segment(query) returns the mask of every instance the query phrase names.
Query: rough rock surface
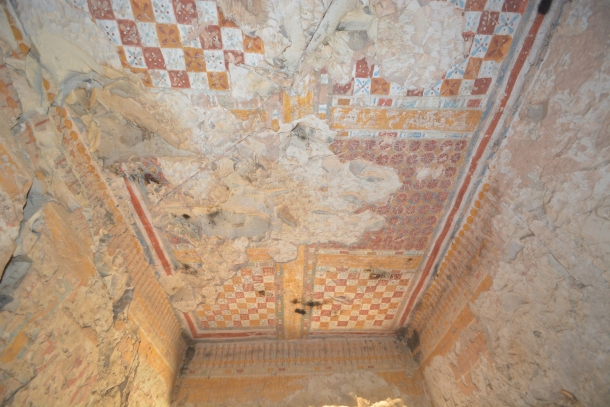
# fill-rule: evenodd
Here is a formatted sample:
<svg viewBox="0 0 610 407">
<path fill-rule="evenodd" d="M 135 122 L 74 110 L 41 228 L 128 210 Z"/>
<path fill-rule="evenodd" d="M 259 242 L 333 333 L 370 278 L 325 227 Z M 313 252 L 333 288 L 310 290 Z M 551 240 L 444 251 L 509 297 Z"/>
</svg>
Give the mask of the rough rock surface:
<svg viewBox="0 0 610 407">
<path fill-rule="evenodd" d="M 39 60 L 11 49 L 11 40 L 0 42 L 2 63 L 0 67 L 0 149 L 2 157 L 0 184 L 0 266 L 3 270 L 0 288 L 0 404 L 8 406 L 17 405 L 94 405 L 113 406 L 136 405 L 169 405 L 174 378 L 184 347 L 177 321 L 170 311 L 163 334 L 174 340 L 174 359 L 172 349 L 160 347 L 157 333 L 152 332 L 149 322 L 160 322 L 157 314 L 143 319 L 142 307 L 150 302 L 132 280 L 135 264 L 154 281 L 153 275 L 134 235 L 127 227 L 106 187 L 99 188 L 99 170 L 91 164 L 83 165 L 86 154 L 77 134 L 68 130 L 73 124 L 66 120 L 66 111 L 56 107 L 49 108 L 61 81 L 70 90 L 70 79 L 95 65 L 95 61 L 75 58 L 74 48 L 56 40 L 49 49 L 45 44 L 57 34 L 69 38 L 70 24 L 53 25 L 61 14 L 62 5 L 49 3 L 25 10 L 23 21 L 28 28 L 36 21 L 39 37 L 32 38 L 33 45 L 49 52 Z M 62 57 L 54 63 L 46 58 L 55 52 Z M 123 238 L 123 247 L 117 250 L 117 241 Z M 14 36 L 21 33 L 13 27 Z M 8 4 L 9 13 L 15 12 Z M 173 325 L 175 334 L 169 332 Z"/>
<path fill-rule="evenodd" d="M 610 8 L 606 2 L 582 0 L 565 3 L 563 13 L 538 66 L 532 69 L 519 112 L 491 163 L 487 178 L 497 199 L 495 214 L 490 219 L 492 239 L 485 249 L 470 247 L 474 253 L 484 251 L 470 275 L 489 273 L 493 281 L 488 291 L 466 305 L 476 319 L 459 337 L 447 353 L 436 356 L 423 368 L 432 401 L 437 406 L 493 405 L 498 406 L 580 405 L 595 406 L 606 405 L 610 399 L 610 366 L 608 356 L 610 340 L 610 259 L 608 203 L 610 191 L 610 132 L 608 127 L 610 62 L 608 21 Z M 485 344 L 479 349 L 480 361 L 460 376 L 468 348 L 482 339 Z"/>
</svg>

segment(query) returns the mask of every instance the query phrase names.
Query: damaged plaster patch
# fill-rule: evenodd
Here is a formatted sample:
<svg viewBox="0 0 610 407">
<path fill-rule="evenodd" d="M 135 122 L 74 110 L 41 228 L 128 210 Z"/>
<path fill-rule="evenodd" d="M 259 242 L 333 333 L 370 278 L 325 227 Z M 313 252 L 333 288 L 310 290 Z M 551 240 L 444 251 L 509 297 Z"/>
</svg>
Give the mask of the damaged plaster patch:
<svg viewBox="0 0 610 407">
<path fill-rule="evenodd" d="M 402 396 L 398 388 L 392 384 L 387 383 L 384 379 L 374 372 L 351 372 L 347 373 L 338 373 L 330 375 L 312 375 L 303 380 L 304 389 L 296 392 L 284 399 L 284 405 L 307 405 L 326 406 L 353 405 L 355 401 L 358 406 L 399 407 L 404 407 Z"/>
<path fill-rule="evenodd" d="M 385 200 L 402 186 L 394 169 L 363 161 L 342 163 L 329 147 L 336 135 L 325 123 L 313 115 L 293 123 L 282 125 L 279 132 L 264 131 L 248 136 L 228 154 L 204 166 L 195 158 L 162 157 L 158 159 L 159 171 L 167 181 L 156 183 L 140 183 L 152 205 L 151 212 L 154 221 L 172 242 L 173 254 L 178 264 L 176 276 L 162 278 L 166 291 L 177 308 L 186 312 L 208 299 L 216 298 L 217 290 L 247 262 L 246 249 L 252 242 L 268 249 L 269 255 L 277 262 L 287 262 L 296 259 L 298 245 L 333 242 L 344 245 L 355 244 L 365 232 L 383 227 L 384 218 L 376 213 L 358 210 L 364 206 Z"/>
<path fill-rule="evenodd" d="M 289 261 L 296 258 L 296 246 L 303 244 L 335 242 L 346 245 L 354 244 L 366 230 L 378 230 L 384 224 L 381 216 L 367 211 L 355 213 L 361 206 L 381 201 L 400 188 L 400 181 L 394 170 L 366 162 L 341 163 L 328 146 L 334 139 L 334 134 L 325 123 L 314 117 L 309 117 L 297 123 L 283 125 L 278 135 L 270 132 L 254 135 L 243 142 L 231 158 L 223 158 L 210 169 L 200 171 L 191 177 L 197 166 L 195 162 L 179 164 L 177 160 L 166 158 L 158 160 L 172 185 L 180 185 L 189 204 L 185 210 L 195 218 L 186 221 L 197 231 L 191 232 L 191 237 L 215 236 L 230 239 L 246 237 L 270 243 L 272 257 L 278 261 Z M 167 209 L 175 204 L 165 203 Z"/>
<path fill-rule="evenodd" d="M 453 66 L 463 61 L 467 48 L 461 34 L 464 24 L 463 11 L 444 1 L 431 1 L 422 5 L 416 0 L 398 0 L 394 2 L 342 1 L 299 2 L 297 11 L 291 2 L 276 0 L 259 1 L 249 9 L 245 4 L 241 6 L 230 0 L 220 2 L 220 7 L 247 32 L 261 37 L 265 44 L 265 60 L 267 68 L 285 73 L 293 77 L 292 84 L 298 90 L 312 69 L 319 70 L 325 68 L 335 82 L 346 83 L 351 79 L 353 66 L 356 60 L 364 56 L 380 64 L 383 77 L 408 89 L 432 87 Z"/>
<path fill-rule="evenodd" d="M 442 1 L 432 1 L 423 6 L 416 0 L 407 0 L 402 3 L 398 14 L 394 14 L 380 18 L 376 44 L 376 58 L 380 61 L 382 74 L 390 81 L 396 82 L 408 89 L 430 87 L 437 81 L 441 79 L 446 71 L 452 66 L 462 61 L 466 50 L 464 41 L 461 34 L 465 22 L 461 10 L 455 8 L 451 3 Z"/>
</svg>

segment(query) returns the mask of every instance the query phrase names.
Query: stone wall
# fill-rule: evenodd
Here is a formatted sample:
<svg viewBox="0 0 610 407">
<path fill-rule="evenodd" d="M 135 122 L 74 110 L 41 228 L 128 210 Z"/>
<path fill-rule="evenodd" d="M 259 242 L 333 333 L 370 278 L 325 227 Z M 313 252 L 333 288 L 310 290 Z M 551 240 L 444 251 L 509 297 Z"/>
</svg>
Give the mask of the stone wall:
<svg viewBox="0 0 610 407">
<path fill-rule="evenodd" d="M 1 212 L 0 217 L 0 266 L 3 271 L 0 290 L 0 404 L 5 405 L 51 405 L 158 406 L 169 405 L 176 375 L 181 364 L 186 347 L 179 324 L 155 278 L 155 269 L 145 252 L 132 225 L 133 220 L 121 212 L 96 163 L 91 157 L 76 124 L 65 109 L 51 104 L 55 100 L 53 76 L 35 61 L 15 19 L 3 5 L 2 16 L 10 25 L 13 38 L 8 42 L 3 30 L 0 61 L 0 153 L 2 157 L 0 183 Z"/>
<path fill-rule="evenodd" d="M 550 43 L 542 50 L 540 60 L 527 75 L 515 114 L 509 117 L 506 138 L 494 147 L 484 183 L 476 192 L 426 294 L 409 325 L 409 343 L 423 375 L 433 404 L 439 406 L 607 405 L 610 398 L 610 363 L 607 357 L 610 331 L 609 307 L 610 289 L 609 159 L 610 133 L 608 126 L 610 55 L 608 48 L 610 8 L 606 1 L 579 0 L 555 6 L 563 8 L 556 27 L 552 30 Z"/>
</svg>

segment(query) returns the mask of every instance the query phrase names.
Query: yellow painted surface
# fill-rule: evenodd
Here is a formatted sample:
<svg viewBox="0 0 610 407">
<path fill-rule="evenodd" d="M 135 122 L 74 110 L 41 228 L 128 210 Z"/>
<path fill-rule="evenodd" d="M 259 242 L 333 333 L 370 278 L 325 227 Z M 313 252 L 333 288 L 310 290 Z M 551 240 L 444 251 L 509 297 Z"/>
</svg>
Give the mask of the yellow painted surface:
<svg viewBox="0 0 610 407">
<path fill-rule="evenodd" d="M 247 250 L 246 248 L 246 253 L 249 260 L 249 261 L 254 262 L 264 262 L 272 260 L 268 253 L 268 249 L 266 248 L 248 248 Z"/>
<path fill-rule="evenodd" d="M 69 226 L 69 221 L 64 209 L 57 204 L 51 203 L 45 206 L 44 213 L 44 217 L 56 246 L 59 250 L 60 254 L 66 261 L 66 269 L 72 271 L 81 281 L 84 285 L 96 272 L 92 259 L 83 253 L 88 253 L 88 248 L 84 247 L 81 240 L 77 239 L 76 235 Z"/>
<path fill-rule="evenodd" d="M 169 367 L 165 361 L 157 351 L 155 347 L 148 339 L 144 331 L 140 330 L 140 345 L 139 350 L 147 364 L 155 370 L 168 387 L 168 391 L 174 386 L 175 372 Z"/>
<path fill-rule="evenodd" d="M 17 334 L 5 349 L 0 358 L 0 362 L 5 363 L 9 363 L 14 360 L 26 344 L 28 339 L 23 330 Z"/>
<path fill-rule="evenodd" d="M 363 256 L 344 254 L 318 254 L 317 259 L 317 266 L 345 267 L 368 269 L 379 268 L 403 270 L 410 270 L 415 269 L 421 260 L 421 256 L 409 256 L 405 257 L 393 256 L 372 256 L 361 255 Z"/>
<path fill-rule="evenodd" d="M 283 90 L 281 96 L 284 112 L 284 121 L 285 123 L 302 118 L 309 114 L 313 114 L 313 108 L 314 94 L 312 89 L 315 85 L 313 78 L 309 78 L 308 84 L 306 88 L 306 92 L 303 95 L 291 96 Z"/>
<path fill-rule="evenodd" d="M 482 116 L 482 112 L 477 110 L 421 110 L 423 111 L 374 108 L 340 107 L 332 107 L 331 112 L 331 128 L 336 129 L 375 129 L 408 130 L 451 131 L 474 131 Z"/>
<path fill-rule="evenodd" d="M 258 399 L 276 403 L 281 401 L 291 394 L 304 388 L 303 383 L 304 376 L 297 375 L 291 376 L 235 377 L 228 378 L 214 377 L 209 378 L 203 377 L 195 377 L 185 378 L 180 389 L 177 399 L 186 399 L 188 404 L 192 404 L 204 406 L 230 403 L 232 405 L 236 405 Z"/>
<path fill-rule="evenodd" d="M 303 315 L 293 311 L 297 308 L 301 308 L 300 304 L 293 304 L 293 301 L 296 299 L 300 302 L 302 298 L 305 261 L 306 245 L 299 246 L 297 258 L 294 261 L 283 264 L 283 280 L 284 294 L 283 298 L 284 316 L 284 339 L 288 340 L 293 339 L 298 339 L 302 337 L 302 325 Z"/>
<path fill-rule="evenodd" d="M 198 253 L 193 249 L 187 249 L 183 250 L 174 250 L 173 253 L 177 260 L 178 261 L 182 263 L 199 263 L 202 261 Z"/>
<path fill-rule="evenodd" d="M 239 109 L 231 110 L 231 113 L 237 118 L 242 121 L 245 121 L 249 119 L 256 119 L 257 115 L 263 123 L 266 121 L 266 112 L 263 110 L 257 110 Z"/>
</svg>

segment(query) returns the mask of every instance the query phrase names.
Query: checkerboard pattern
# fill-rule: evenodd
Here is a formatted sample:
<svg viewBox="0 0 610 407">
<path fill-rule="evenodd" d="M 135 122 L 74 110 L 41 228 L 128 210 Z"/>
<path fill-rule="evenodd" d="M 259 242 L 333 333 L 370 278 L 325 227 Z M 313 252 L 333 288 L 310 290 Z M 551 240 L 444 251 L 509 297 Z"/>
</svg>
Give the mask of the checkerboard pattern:
<svg viewBox="0 0 610 407">
<path fill-rule="evenodd" d="M 351 81 L 345 84 L 334 84 L 333 93 L 337 94 L 358 96 L 367 95 L 414 96 L 473 96 L 486 94 L 497 75 L 500 64 L 509 51 L 515 33 L 527 4 L 527 0 L 450 0 L 456 8 L 464 10 L 465 23 L 462 35 L 465 41 L 472 44 L 468 57 L 448 70 L 443 80 L 439 81 L 429 89 L 414 89 L 408 90 L 399 85 L 385 81 L 381 76 L 379 66 L 375 65 L 368 66 L 365 58 L 356 62 Z M 391 104 L 391 99 L 384 99 L 385 103 Z"/>
<path fill-rule="evenodd" d="M 227 281 L 223 286 L 216 303 L 203 305 L 197 310 L 201 325 L 204 329 L 211 329 L 275 327 L 276 323 L 276 313 L 275 272 L 273 267 L 253 267 L 241 270 L 240 274 Z"/>
<path fill-rule="evenodd" d="M 330 268 L 319 268 L 315 273 L 313 296 L 314 300 L 323 302 L 320 309 L 314 308 L 311 319 L 311 330 L 342 330 L 353 329 L 390 328 L 400 303 L 404 298 L 409 281 L 400 270 L 385 271 Z"/>
<path fill-rule="evenodd" d="M 116 45 L 122 63 L 124 67 L 139 75 L 147 86 L 161 88 L 186 88 L 213 91 L 229 91 L 228 71 L 229 63 L 257 66 L 264 59 L 264 45 L 261 38 L 246 36 L 236 24 L 225 18 L 214 1 L 181 0 L 66 0 L 72 5 L 88 12 L 110 41 Z"/>
</svg>

